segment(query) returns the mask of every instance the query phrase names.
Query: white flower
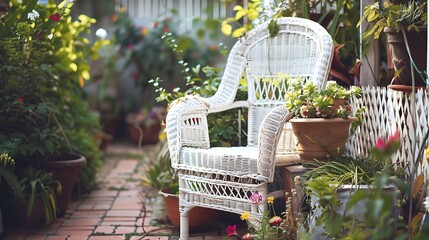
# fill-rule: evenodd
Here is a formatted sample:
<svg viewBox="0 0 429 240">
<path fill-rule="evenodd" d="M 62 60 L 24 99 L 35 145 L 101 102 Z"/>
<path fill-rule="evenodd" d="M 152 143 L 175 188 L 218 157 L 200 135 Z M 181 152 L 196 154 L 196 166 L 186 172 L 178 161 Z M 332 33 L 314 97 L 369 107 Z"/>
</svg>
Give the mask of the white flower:
<svg viewBox="0 0 429 240">
<path fill-rule="evenodd" d="M 38 12 L 33 9 L 32 12 L 28 13 L 27 17 L 32 21 L 33 21 L 38 18 L 40 17 L 38 16 L 40 16 Z"/>
<path fill-rule="evenodd" d="M 48 39 L 51 40 L 53 37 L 53 33 L 52 33 L 48 35 Z"/>
<path fill-rule="evenodd" d="M 425 201 L 423 203 L 425 207 L 426 211 L 428 211 L 429 213 L 429 197 L 428 195 L 425 199 Z"/>
<path fill-rule="evenodd" d="M 101 28 L 100 28 L 96 31 L 95 35 L 101 39 L 105 39 L 107 35 L 107 31 L 105 29 Z"/>
</svg>

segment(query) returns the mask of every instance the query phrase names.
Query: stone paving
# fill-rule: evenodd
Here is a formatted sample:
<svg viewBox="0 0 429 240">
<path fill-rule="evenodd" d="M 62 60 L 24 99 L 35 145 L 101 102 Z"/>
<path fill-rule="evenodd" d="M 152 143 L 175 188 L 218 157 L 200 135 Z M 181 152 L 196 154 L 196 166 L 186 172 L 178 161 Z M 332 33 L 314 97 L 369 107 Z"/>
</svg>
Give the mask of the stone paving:
<svg viewBox="0 0 429 240">
<path fill-rule="evenodd" d="M 149 187 L 141 185 L 141 178 L 144 172 L 144 168 L 153 158 L 158 146 L 151 146 L 140 149 L 131 144 L 116 144 L 110 146 L 106 155 L 105 163 L 101 169 L 98 177 L 99 183 L 99 189 L 93 191 L 89 194 L 73 201 L 67 212 L 66 216 L 47 226 L 37 229 L 24 229 L 20 228 L 6 229 L 0 238 L 8 240 L 30 239 L 35 240 L 57 240 L 61 239 L 74 240 L 88 239 L 93 240 L 157 240 L 178 239 L 179 232 L 167 223 L 163 225 L 154 225 L 151 217 L 154 200 L 157 193 Z M 192 233 L 190 239 L 222 239 L 226 234 L 224 227 L 218 226 L 208 232 Z"/>
</svg>

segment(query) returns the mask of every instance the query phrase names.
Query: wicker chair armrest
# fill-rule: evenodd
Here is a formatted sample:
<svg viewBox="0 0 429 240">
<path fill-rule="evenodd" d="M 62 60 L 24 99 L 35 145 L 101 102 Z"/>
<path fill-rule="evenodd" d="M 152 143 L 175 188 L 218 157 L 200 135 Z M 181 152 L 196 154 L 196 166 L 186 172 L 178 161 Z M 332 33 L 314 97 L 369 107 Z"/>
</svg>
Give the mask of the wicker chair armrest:
<svg viewBox="0 0 429 240">
<path fill-rule="evenodd" d="M 213 107 L 209 108 L 208 113 L 213 113 L 226 111 L 231 109 L 240 108 L 248 108 L 249 106 L 249 102 L 247 101 L 236 101 L 234 102 L 233 102 L 229 105 L 224 107 L 220 107 L 214 108 Z"/>
<path fill-rule="evenodd" d="M 267 114 L 262 123 L 259 132 L 258 155 L 258 173 L 265 177 L 268 181 L 272 182 L 274 177 L 275 160 L 276 150 L 280 135 L 282 134 L 283 125 L 293 117 L 293 113 L 289 113 L 285 106 L 282 105 L 275 108 Z"/>
<path fill-rule="evenodd" d="M 170 108 L 167 114 L 166 121 L 166 131 L 170 154 L 172 167 L 176 168 L 178 164 L 180 151 L 182 147 L 209 148 L 209 136 L 208 131 L 207 116 L 209 105 L 205 98 L 197 97 L 187 97 L 181 99 L 173 105 Z"/>
</svg>

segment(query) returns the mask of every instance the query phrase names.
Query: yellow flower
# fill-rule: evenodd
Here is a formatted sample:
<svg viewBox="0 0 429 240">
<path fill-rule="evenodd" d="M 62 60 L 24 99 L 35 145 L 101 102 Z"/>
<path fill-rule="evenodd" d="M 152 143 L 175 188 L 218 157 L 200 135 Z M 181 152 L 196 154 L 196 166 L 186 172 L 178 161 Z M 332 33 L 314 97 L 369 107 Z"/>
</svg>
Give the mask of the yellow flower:
<svg viewBox="0 0 429 240">
<path fill-rule="evenodd" d="M 248 212 L 243 212 L 240 217 L 242 221 L 243 220 L 244 222 L 244 220 L 247 221 L 249 219 L 250 215 L 250 213 Z"/>
<path fill-rule="evenodd" d="M 273 204 L 274 202 L 274 197 L 273 196 L 269 196 L 267 199 L 267 203 L 269 204 Z"/>
</svg>

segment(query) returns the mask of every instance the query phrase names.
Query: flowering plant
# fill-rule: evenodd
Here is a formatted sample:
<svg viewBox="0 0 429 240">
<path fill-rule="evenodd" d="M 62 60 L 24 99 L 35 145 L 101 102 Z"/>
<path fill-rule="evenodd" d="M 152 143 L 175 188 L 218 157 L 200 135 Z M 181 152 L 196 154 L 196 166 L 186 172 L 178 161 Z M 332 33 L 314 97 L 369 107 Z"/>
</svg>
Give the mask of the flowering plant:
<svg viewBox="0 0 429 240">
<path fill-rule="evenodd" d="M 294 239 L 293 235 L 296 231 L 296 225 L 294 225 L 291 215 L 290 210 L 288 210 L 282 214 L 283 218 L 277 215 L 274 206 L 274 196 L 270 196 L 265 200 L 268 204 L 268 211 L 264 211 L 262 219 L 257 219 L 253 218 L 249 212 L 243 212 L 240 217 L 240 219 L 247 222 L 249 226 L 248 232 L 243 235 L 239 235 L 237 231 L 237 225 L 227 226 L 226 230 L 228 237 L 234 236 L 240 239 L 247 240 L 275 239 Z M 262 195 L 257 192 L 255 192 L 248 198 L 251 203 L 259 206 L 263 201 Z M 291 207 L 291 202 L 290 197 L 286 203 L 286 207 L 289 208 Z M 275 216 L 270 216 L 270 212 L 274 215 Z M 253 226 L 258 226 L 258 228 L 253 228 Z"/>
<path fill-rule="evenodd" d="M 368 158 L 362 159 L 354 159 L 350 157 L 345 157 L 322 163 L 316 168 L 306 173 L 306 191 L 311 197 L 310 215 L 314 217 L 314 222 L 310 216 L 308 234 L 316 232 L 335 238 L 356 239 L 405 239 L 404 234 L 410 229 L 417 229 L 419 220 L 418 215 L 407 216 L 409 206 L 423 194 L 422 185 L 410 191 L 410 183 L 404 179 L 404 166 L 399 162 L 391 160 L 393 156 L 400 148 L 400 136 L 398 130 L 386 138 L 382 137 L 377 140 Z M 344 184 L 348 184 L 347 188 L 343 188 Z M 365 211 L 360 209 L 365 205 Z M 420 183 L 415 185 L 423 184 L 423 178 Z M 315 232 L 314 226 L 319 227 Z"/>
</svg>

